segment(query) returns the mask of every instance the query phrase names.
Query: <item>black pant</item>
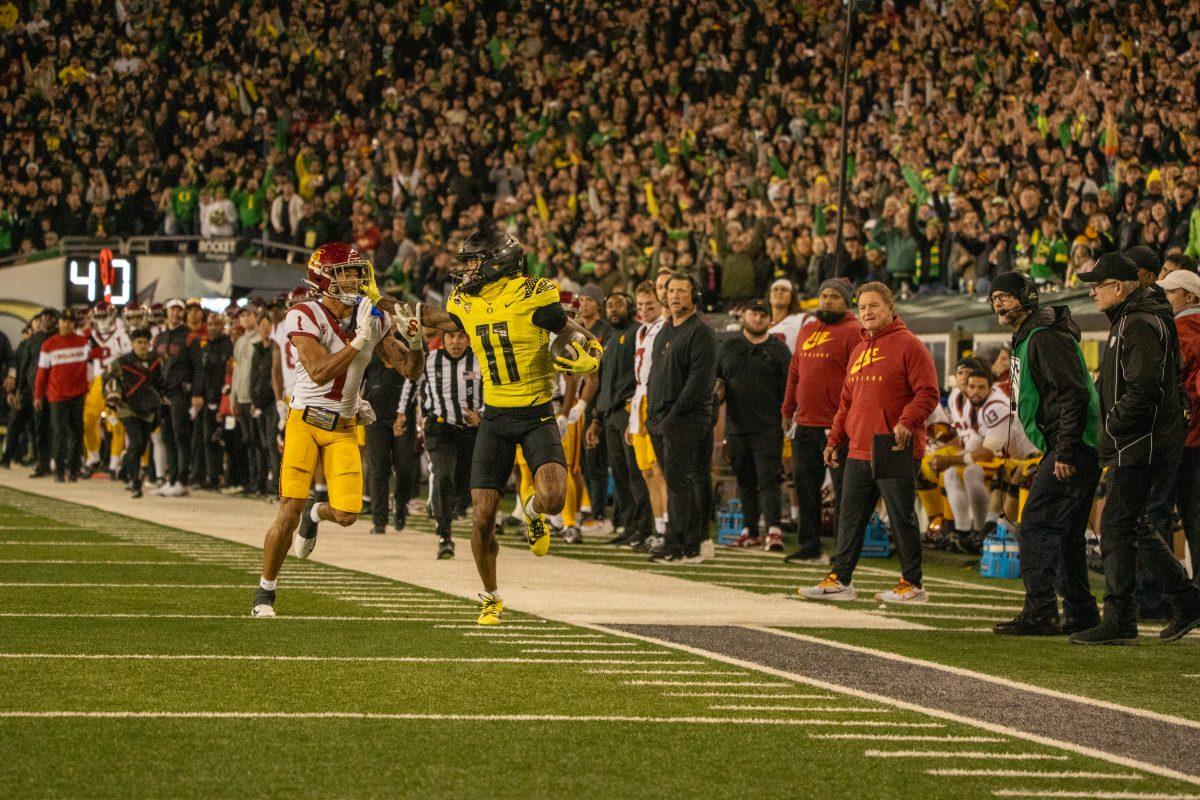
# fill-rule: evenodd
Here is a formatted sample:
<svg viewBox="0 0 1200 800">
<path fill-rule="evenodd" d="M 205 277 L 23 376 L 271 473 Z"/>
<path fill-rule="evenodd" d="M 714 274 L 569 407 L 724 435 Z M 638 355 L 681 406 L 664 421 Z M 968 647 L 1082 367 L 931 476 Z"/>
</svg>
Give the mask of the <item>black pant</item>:
<svg viewBox="0 0 1200 800">
<path fill-rule="evenodd" d="M 223 467 L 222 454 L 222 429 L 217 419 L 216 410 L 205 405 L 199 411 L 194 422 L 192 448 L 193 458 L 196 465 L 196 481 L 207 488 L 214 488 L 219 485 Z"/>
<path fill-rule="evenodd" d="M 459 427 L 427 418 L 425 426 L 425 446 L 431 462 L 432 506 L 438 536 L 445 541 L 451 538 L 451 523 L 462 487 L 469 483 L 472 456 L 477 434 L 477 427 Z"/>
<path fill-rule="evenodd" d="M 50 405 L 47 401 L 40 410 L 35 409 L 32 416 L 33 442 L 33 452 L 36 463 L 36 470 L 43 473 L 49 472 L 52 452 L 52 430 Z"/>
<path fill-rule="evenodd" d="M 608 456 L 608 466 L 614 478 L 615 493 L 613 522 L 615 527 L 623 526 L 628 531 L 635 531 L 646 536 L 654 531 L 648 488 L 636 462 L 636 457 L 632 445 L 624 442 L 630 416 L 629 411 L 622 407 L 605 414 L 603 426 L 603 437 Z"/>
<path fill-rule="evenodd" d="M 824 462 L 824 449 L 827 443 L 825 429 L 819 427 L 797 426 L 792 442 L 792 459 L 794 488 L 799 508 L 799 518 L 797 522 L 798 551 L 815 551 L 820 549 L 822 498 L 821 492 L 827 468 Z M 834 531 L 838 529 L 838 519 L 840 515 L 843 474 L 847 448 L 842 447 L 839 452 L 838 466 L 830 470 L 834 499 Z"/>
<path fill-rule="evenodd" d="M 125 430 L 127 439 L 124 455 L 124 469 L 129 481 L 135 486 L 140 488 L 142 484 L 141 461 L 149 446 L 151 433 L 155 423 L 136 417 L 121 417 L 121 422 Z"/>
<path fill-rule="evenodd" d="M 167 482 L 172 483 L 179 483 L 185 486 L 189 483 L 192 457 L 191 446 L 192 421 L 190 417 L 191 399 L 187 393 L 175 392 L 167 395 L 168 407 L 161 416 L 161 430 L 167 456 Z"/>
<path fill-rule="evenodd" d="M 738 495 L 741 500 L 745 526 L 753 533 L 757 532 L 760 515 L 764 516 L 768 528 L 779 527 L 781 514 L 781 489 L 782 435 L 777 427 L 764 431 L 749 433 L 726 433 L 726 439 L 730 459 L 737 483 Z"/>
<path fill-rule="evenodd" d="M 1018 533 L 1020 570 L 1026 593 L 1024 612 L 1038 616 L 1056 616 L 1058 612 L 1057 595 L 1062 594 L 1064 612 L 1068 619 L 1085 620 L 1097 617 L 1096 601 L 1091 593 L 1086 560 L 1085 532 L 1100 474 L 1100 470 L 1095 450 L 1088 448 L 1085 454 L 1074 459 L 1075 474 L 1064 482 L 1053 476 L 1058 454 L 1052 451 L 1044 456 L 1034 477 L 1022 515 Z"/>
<path fill-rule="evenodd" d="M 922 555 L 919 532 L 915 510 L 916 494 L 915 484 L 920 462 L 915 462 L 912 473 L 901 477 L 876 480 L 871 475 L 871 463 L 867 460 L 847 459 L 844 468 L 842 492 L 843 509 L 838 524 L 837 551 L 831 571 L 844 583 L 850 582 L 864 543 L 865 531 L 880 497 L 884 500 L 892 535 L 899 553 L 902 577 L 914 586 L 922 586 Z"/>
<path fill-rule="evenodd" d="M 372 519 L 374 526 L 385 526 L 392 506 L 397 511 L 404 510 L 412 496 L 418 475 L 418 458 L 415 433 L 411 424 L 403 436 L 396 437 L 392 429 L 394 420 L 379 419 L 365 427 L 366 455 L 369 467 L 369 484 Z M 390 491 L 393 472 L 396 478 L 394 494 Z M 391 506 L 388 501 L 391 493 Z"/>
<path fill-rule="evenodd" d="M 254 441 L 263 458 L 262 471 L 259 477 L 259 490 L 277 495 L 281 456 L 277 441 L 279 418 L 274 404 L 261 408 L 258 416 L 251 416 Z"/>
<path fill-rule="evenodd" d="M 592 517 L 597 520 L 605 518 L 608 499 L 608 487 L 609 459 L 605 439 L 602 435 L 596 448 L 584 448 L 582 463 L 583 476 L 590 500 Z M 591 419 L 585 421 L 585 430 Z"/>
<path fill-rule="evenodd" d="M 77 476 L 81 466 L 81 459 L 84 395 L 63 401 L 50 403 L 51 425 L 56 475 L 62 476 L 65 471 Z"/>
<path fill-rule="evenodd" d="M 660 425 L 663 449 L 660 459 L 664 469 L 668 495 L 668 527 L 667 546 L 688 555 L 697 554 L 702 541 L 706 540 L 712 501 L 711 470 L 713 443 L 713 430 L 711 420 L 694 420 L 672 421 Z"/>
<path fill-rule="evenodd" d="M 22 459 L 28 450 L 33 437 L 33 422 L 34 416 L 33 395 L 22 392 L 20 396 L 20 408 L 13 411 L 8 422 L 3 453 L 0 460 L 7 464 L 16 459 Z"/>
<path fill-rule="evenodd" d="M 246 490 L 252 492 L 261 492 L 265 490 L 268 471 L 267 455 L 264 449 L 254 415 L 254 407 L 248 403 L 239 403 L 236 407 L 236 416 L 238 428 L 241 432 L 245 449 L 246 469 Z"/>
<path fill-rule="evenodd" d="M 1200 604 L 1200 588 L 1190 581 L 1160 533 L 1165 529 L 1174 505 L 1174 491 L 1180 456 L 1176 453 L 1173 457 L 1150 465 L 1110 467 L 1107 497 L 1101 521 L 1101 543 L 1106 584 L 1104 611 L 1105 622 L 1128 631 L 1136 630 L 1137 605 L 1134 598 L 1139 561 L 1160 582 L 1163 592 L 1175 606 Z"/>
<path fill-rule="evenodd" d="M 1200 448 L 1184 447 L 1176 480 L 1176 500 L 1190 552 L 1193 581 L 1200 584 Z M 1198 408 L 1195 413 L 1200 413 Z"/>
</svg>

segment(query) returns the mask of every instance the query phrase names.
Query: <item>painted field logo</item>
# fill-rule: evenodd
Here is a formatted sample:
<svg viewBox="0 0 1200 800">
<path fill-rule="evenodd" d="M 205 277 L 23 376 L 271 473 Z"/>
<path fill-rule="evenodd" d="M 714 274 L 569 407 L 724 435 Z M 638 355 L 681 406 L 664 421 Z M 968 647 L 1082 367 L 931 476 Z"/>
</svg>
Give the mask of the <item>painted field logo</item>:
<svg viewBox="0 0 1200 800">
<path fill-rule="evenodd" d="M 885 358 L 884 356 L 880 355 L 877 347 L 867 347 L 855 360 L 851 366 L 849 372 L 851 374 L 856 374 L 864 368 Z"/>
<path fill-rule="evenodd" d="M 832 338 L 831 333 L 824 331 L 818 331 L 811 334 L 802 344 L 802 350 L 806 351 L 820 346 L 827 342 Z"/>
</svg>

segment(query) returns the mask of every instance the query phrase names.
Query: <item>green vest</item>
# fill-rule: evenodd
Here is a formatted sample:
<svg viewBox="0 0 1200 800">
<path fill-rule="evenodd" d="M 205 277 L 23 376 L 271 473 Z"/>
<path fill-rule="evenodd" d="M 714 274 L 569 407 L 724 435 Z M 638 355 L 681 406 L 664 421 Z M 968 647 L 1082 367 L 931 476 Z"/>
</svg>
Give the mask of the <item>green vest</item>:
<svg viewBox="0 0 1200 800">
<path fill-rule="evenodd" d="M 1046 328 L 1037 326 L 1012 352 L 1010 370 L 1014 404 L 1018 418 L 1030 441 L 1042 454 L 1047 451 L 1045 438 L 1035 422 L 1041 399 L 1030 370 L 1022 369 L 1025 363 L 1030 342 L 1035 334 Z M 1083 438 L 1085 443 L 1093 448 L 1097 447 L 1099 419 L 1099 397 L 1078 342 L 1073 343 L 1089 394 L 1088 415 Z"/>
</svg>

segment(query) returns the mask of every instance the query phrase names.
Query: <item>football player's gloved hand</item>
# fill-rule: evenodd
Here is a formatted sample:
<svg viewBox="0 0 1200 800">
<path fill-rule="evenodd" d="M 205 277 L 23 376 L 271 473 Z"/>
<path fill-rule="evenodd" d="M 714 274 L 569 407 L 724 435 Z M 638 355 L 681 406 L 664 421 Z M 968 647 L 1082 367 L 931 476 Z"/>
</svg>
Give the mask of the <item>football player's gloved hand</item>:
<svg viewBox="0 0 1200 800">
<path fill-rule="evenodd" d="M 421 344 L 421 326 L 419 318 L 407 302 L 398 302 L 394 308 L 392 315 L 394 329 L 401 340 L 412 350 L 418 349 Z"/>
<path fill-rule="evenodd" d="M 364 298 L 359 301 L 356 310 L 356 334 L 354 339 L 350 342 L 350 346 L 360 351 L 378 342 L 383 335 L 383 326 L 376 319 L 382 320 L 383 314 L 370 300 Z"/>
<path fill-rule="evenodd" d="M 586 349 L 577 342 L 572 342 L 569 346 L 576 351 L 577 355 L 575 359 L 566 359 L 555 355 L 554 361 L 557 369 L 563 372 L 575 374 L 588 374 L 596 372 L 599 367 L 599 356 L 603 353 L 603 349 L 598 342 L 592 341 Z"/>
</svg>

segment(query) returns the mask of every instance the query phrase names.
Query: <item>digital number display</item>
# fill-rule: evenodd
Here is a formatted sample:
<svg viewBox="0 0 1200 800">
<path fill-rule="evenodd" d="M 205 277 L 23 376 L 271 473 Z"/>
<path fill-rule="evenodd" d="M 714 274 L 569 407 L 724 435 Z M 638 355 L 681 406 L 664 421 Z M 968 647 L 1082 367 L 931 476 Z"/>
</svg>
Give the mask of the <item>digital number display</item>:
<svg viewBox="0 0 1200 800">
<path fill-rule="evenodd" d="M 135 260 L 124 256 L 111 258 L 111 270 L 108 276 L 103 275 L 99 259 L 68 258 L 66 265 L 66 304 L 74 306 L 93 303 L 105 299 L 106 289 L 112 294 L 108 301 L 115 305 L 124 305 L 132 299 L 135 293 Z M 110 283 L 106 286 L 106 277 Z"/>
</svg>

